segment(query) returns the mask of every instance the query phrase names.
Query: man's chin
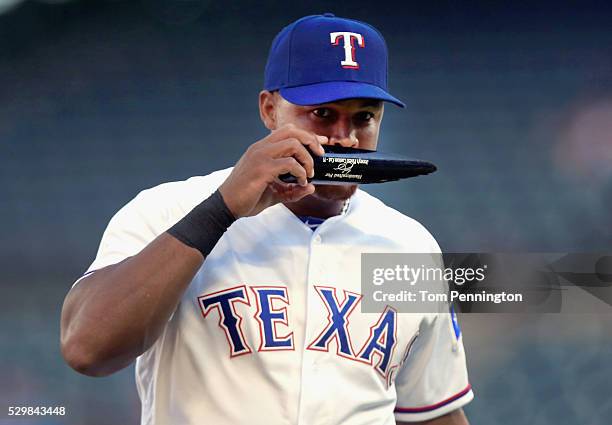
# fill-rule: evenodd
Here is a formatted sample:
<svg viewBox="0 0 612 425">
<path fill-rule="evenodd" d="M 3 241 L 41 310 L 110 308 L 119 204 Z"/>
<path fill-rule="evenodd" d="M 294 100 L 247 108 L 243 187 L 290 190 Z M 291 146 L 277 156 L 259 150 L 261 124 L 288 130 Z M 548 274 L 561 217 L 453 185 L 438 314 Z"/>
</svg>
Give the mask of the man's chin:
<svg viewBox="0 0 612 425">
<path fill-rule="evenodd" d="M 315 191 L 312 196 L 321 200 L 330 201 L 343 201 L 349 198 L 354 194 L 358 187 L 358 185 L 315 185 Z"/>
</svg>

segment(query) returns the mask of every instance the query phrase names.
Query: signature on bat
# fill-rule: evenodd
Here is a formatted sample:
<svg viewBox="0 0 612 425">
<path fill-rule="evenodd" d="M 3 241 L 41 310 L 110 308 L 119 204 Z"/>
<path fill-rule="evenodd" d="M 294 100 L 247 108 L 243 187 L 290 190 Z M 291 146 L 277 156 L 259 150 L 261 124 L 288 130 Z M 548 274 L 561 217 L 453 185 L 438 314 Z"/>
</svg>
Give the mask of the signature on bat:
<svg viewBox="0 0 612 425">
<path fill-rule="evenodd" d="M 334 170 L 341 172 L 343 174 L 349 174 L 355 164 L 353 163 L 340 163 Z"/>
</svg>

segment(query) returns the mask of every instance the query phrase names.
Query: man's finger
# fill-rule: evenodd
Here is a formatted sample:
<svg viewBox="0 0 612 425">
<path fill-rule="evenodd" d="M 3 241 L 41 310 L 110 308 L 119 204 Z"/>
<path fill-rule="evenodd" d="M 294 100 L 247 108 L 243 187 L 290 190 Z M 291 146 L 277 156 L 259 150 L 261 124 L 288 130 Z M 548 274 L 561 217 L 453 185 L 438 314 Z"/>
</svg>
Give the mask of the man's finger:
<svg viewBox="0 0 612 425">
<path fill-rule="evenodd" d="M 305 186 L 308 184 L 306 172 L 304 168 L 295 158 L 291 157 L 285 157 L 272 160 L 272 170 L 275 176 L 278 176 L 282 174 L 289 173 L 296 177 L 297 183 L 301 186 Z"/>
<path fill-rule="evenodd" d="M 325 152 L 322 144 L 328 143 L 328 138 L 325 136 L 318 135 L 299 128 L 293 125 L 282 127 L 272 133 L 271 142 L 277 142 L 289 138 L 296 138 L 304 145 L 309 147 L 312 152 L 317 155 L 323 155 Z"/>
<path fill-rule="evenodd" d="M 311 155 L 303 144 L 301 144 L 299 140 L 295 138 L 290 138 L 279 142 L 268 145 L 267 149 L 267 153 L 274 158 L 293 157 L 305 168 L 307 176 L 311 177 L 314 176 L 314 162 Z"/>
</svg>

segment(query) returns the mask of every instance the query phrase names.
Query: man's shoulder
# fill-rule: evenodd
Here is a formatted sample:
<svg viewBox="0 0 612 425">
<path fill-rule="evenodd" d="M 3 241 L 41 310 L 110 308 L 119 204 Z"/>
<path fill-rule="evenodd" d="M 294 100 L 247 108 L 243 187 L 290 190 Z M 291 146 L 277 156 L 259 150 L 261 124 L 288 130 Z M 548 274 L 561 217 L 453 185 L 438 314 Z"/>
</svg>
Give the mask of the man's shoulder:
<svg viewBox="0 0 612 425">
<path fill-rule="evenodd" d="M 372 218 L 374 222 L 381 222 L 386 221 L 395 224 L 399 224 L 413 228 L 426 229 L 423 225 L 415 219 L 408 216 L 383 202 L 381 199 L 360 189 L 356 193 L 357 200 L 359 201 L 359 207 L 360 213 Z"/>
<path fill-rule="evenodd" d="M 199 201 L 203 200 L 204 194 L 212 194 L 225 180 L 232 170 L 232 167 L 215 171 L 209 174 L 200 176 L 193 176 L 185 180 L 166 182 L 144 190 L 137 195 L 146 200 L 166 199 L 164 200 L 177 199 Z"/>
<path fill-rule="evenodd" d="M 428 229 L 421 223 L 417 220 L 386 204 L 381 199 L 360 189 L 356 192 L 356 199 L 358 202 L 358 213 L 361 228 L 367 231 L 384 235 L 396 240 L 405 241 L 412 245 L 416 242 L 418 246 L 424 246 L 432 250 L 426 252 L 439 252 L 440 249 L 435 239 Z"/>
<path fill-rule="evenodd" d="M 232 168 L 227 169 L 219 170 L 203 176 L 194 176 L 182 181 L 174 181 L 163 183 L 141 191 L 115 215 L 114 220 L 119 219 L 123 216 L 137 216 L 146 221 L 158 224 L 161 229 L 176 222 L 202 201 L 210 196 L 225 180 L 231 172 Z"/>
</svg>

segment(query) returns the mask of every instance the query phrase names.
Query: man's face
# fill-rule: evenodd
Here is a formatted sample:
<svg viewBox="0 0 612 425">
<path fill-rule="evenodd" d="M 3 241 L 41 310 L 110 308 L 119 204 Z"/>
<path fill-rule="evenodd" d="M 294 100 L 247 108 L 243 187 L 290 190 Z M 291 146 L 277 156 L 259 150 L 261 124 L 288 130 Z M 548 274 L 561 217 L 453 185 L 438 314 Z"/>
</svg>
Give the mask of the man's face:
<svg viewBox="0 0 612 425">
<path fill-rule="evenodd" d="M 372 150 L 376 150 L 380 126 L 383 116 L 384 109 L 382 101 L 374 99 L 352 99 L 311 106 L 300 106 L 291 103 L 282 98 L 278 92 L 274 92 L 274 127 L 278 128 L 284 125 L 291 123 L 303 129 L 328 138 L 328 144 Z M 349 198 L 355 191 L 358 185 L 317 185 L 315 192 L 312 196 L 325 200 L 343 200 Z"/>
</svg>

